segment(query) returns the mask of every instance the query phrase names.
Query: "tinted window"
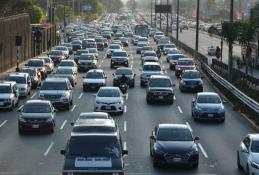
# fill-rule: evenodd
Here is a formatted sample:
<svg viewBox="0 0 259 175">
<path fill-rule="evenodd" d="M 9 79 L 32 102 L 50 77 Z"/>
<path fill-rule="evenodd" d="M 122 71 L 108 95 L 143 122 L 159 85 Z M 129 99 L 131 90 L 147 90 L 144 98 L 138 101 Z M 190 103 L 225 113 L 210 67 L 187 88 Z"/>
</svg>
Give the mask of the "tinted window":
<svg viewBox="0 0 259 175">
<path fill-rule="evenodd" d="M 50 63 L 50 59 L 46 58 L 44 58 L 44 60 L 46 63 Z"/>
<path fill-rule="evenodd" d="M 66 82 L 47 82 L 43 83 L 43 84 L 41 88 L 41 90 L 68 90 L 68 87 Z"/>
<path fill-rule="evenodd" d="M 11 93 L 11 91 L 12 93 L 11 86 L 0 86 L 0 93 Z"/>
<path fill-rule="evenodd" d="M 51 55 L 62 55 L 63 54 L 62 51 L 52 51 L 48 54 Z"/>
<path fill-rule="evenodd" d="M 175 45 L 165 45 L 164 48 L 175 48 Z"/>
<path fill-rule="evenodd" d="M 61 66 L 67 66 L 71 67 L 72 66 L 73 68 L 74 64 L 73 62 L 62 62 L 58 65 Z"/>
<path fill-rule="evenodd" d="M 150 87 L 171 87 L 172 85 L 171 86 L 171 81 L 168 79 L 150 79 L 149 84 Z"/>
<path fill-rule="evenodd" d="M 50 113 L 51 111 L 51 106 L 49 104 L 43 103 L 28 103 L 24 105 L 23 109 L 23 113 Z"/>
<path fill-rule="evenodd" d="M 102 89 L 98 92 L 97 96 L 100 97 L 120 97 L 120 94 L 118 90 L 114 89 Z"/>
<path fill-rule="evenodd" d="M 115 74 L 118 75 L 122 75 L 123 74 L 128 75 L 132 75 L 133 74 L 132 70 L 128 69 L 117 69 Z"/>
<path fill-rule="evenodd" d="M 179 51 L 175 49 L 171 49 L 167 51 L 169 55 L 170 54 L 178 54 L 179 52 Z M 181 58 L 182 58 L 182 57 L 181 56 Z"/>
<path fill-rule="evenodd" d="M 73 74 L 73 70 L 71 69 L 57 69 L 56 74 Z"/>
<path fill-rule="evenodd" d="M 221 102 L 220 98 L 216 95 L 199 95 L 197 99 L 197 103 L 208 103 L 217 104 L 221 103 Z"/>
<path fill-rule="evenodd" d="M 89 79 L 103 79 L 104 77 L 103 78 L 103 73 L 99 72 L 89 72 L 86 74 L 86 78 Z"/>
<path fill-rule="evenodd" d="M 161 67 L 158 65 L 144 65 L 143 68 L 144 71 L 161 71 Z"/>
<path fill-rule="evenodd" d="M 39 60 L 32 60 L 28 62 L 27 66 L 34 67 L 43 67 L 43 61 Z"/>
<path fill-rule="evenodd" d="M 182 78 L 187 79 L 197 79 L 201 78 L 200 73 L 198 72 L 183 72 L 182 74 Z"/>
<path fill-rule="evenodd" d="M 121 157 L 121 148 L 119 142 L 116 137 L 104 136 L 88 136 L 83 138 L 81 137 L 71 137 L 68 147 L 68 152 L 67 154 L 71 156 L 76 156 L 95 157 L 108 157 L 117 158 Z"/>
<path fill-rule="evenodd" d="M 251 152 L 259 153 L 259 141 L 253 141 L 251 145 Z"/>
<path fill-rule="evenodd" d="M 94 56 L 92 55 L 81 55 L 80 58 L 80 60 L 93 60 L 94 58 Z"/>
<path fill-rule="evenodd" d="M 97 53 L 98 52 L 97 49 L 89 49 L 89 53 Z"/>
<path fill-rule="evenodd" d="M 109 49 L 120 49 L 120 46 L 116 45 L 111 45 L 113 46 L 109 46 Z"/>
<path fill-rule="evenodd" d="M 78 126 L 74 127 L 72 131 L 74 132 L 83 133 L 112 133 L 116 132 L 116 128 L 115 127 L 103 126 Z"/>
<path fill-rule="evenodd" d="M 193 138 L 191 132 L 190 133 L 189 129 L 179 128 L 160 128 L 158 131 L 157 139 L 160 141 L 193 141 Z"/>
<path fill-rule="evenodd" d="M 144 53 L 144 57 L 147 56 L 156 56 L 156 53 L 150 52 L 146 52 L 148 53 Z"/>
<path fill-rule="evenodd" d="M 178 60 L 180 58 L 184 58 L 184 55 L 170 55 L 169 58 L 171 60 Z"/>
<path fill-rule="evenodd" d="M 116 56 L 127 57 L 127 53 L 125 52 L 114 52 L 112 56 Z"/>
<path fill-rule="evenodd" d="M 85 51 L 78 51 L 77 50 L 76 55 L 81 55 L 83 53 L 89 53 L 89 51 L 87 50 Z"/>
<path fill-rule="evenodd" d="M 193 65 L 193 61 L 191 60 L 178 60 L 178 65 L 188 66 Z"/>
<path fill-rule="evenodd" d="M 26 84 L 26 78 L 25 77 L 13 76 L 9 76 L 8 79 L 10 81 L 14 81 L 19 84 Z"/>
<path fill-rule="evenodd" d="M 36 71 L 33 69 L 22 69 L 21 72 L 26 73 L 27 73 L 31 76 L 36 76 Z"/>
</svg>

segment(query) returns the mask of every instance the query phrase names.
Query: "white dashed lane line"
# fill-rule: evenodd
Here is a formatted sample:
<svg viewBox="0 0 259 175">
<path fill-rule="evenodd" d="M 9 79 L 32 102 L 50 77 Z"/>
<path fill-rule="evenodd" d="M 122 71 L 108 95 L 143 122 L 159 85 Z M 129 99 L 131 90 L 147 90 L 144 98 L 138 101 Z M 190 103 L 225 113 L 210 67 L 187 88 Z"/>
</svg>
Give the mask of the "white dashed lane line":
<svg viewBox="0 0 259 175">
<path fill-rule="evenodd" d="M 125 141 L 123 146 L 124 150 L 127 150 L 127 143 Z"/>
<path fill-rule="evenodd" d="M 3 121 L 0 125 L 0 128 L 4 126 L 7 122 L 7 120 Z"/>
<path fill-rule="evenodd" d="M 78 98 L 79 99 L 81 99 L 83 95 L 83 93 L 81 93 Z"/>
<path fill-rule="evenodd" d="M 193 131 L 193 130 L 190 124 L 188 123 L 190 122 L 186 122 L 186 124 L 190 129 L 192 133 Z"/>
<path fill-rule="evenodd" d="M 60 128 L 60 130 L 62 130 L 66 124 L 67 122 L 67 120 L 65 120 L 62 124 Z"/>
<path fill-rule="evenodd" d="M 199 147 L 203 155 L 207 160 L 208 156 L 206 152 L 200 143 L 198 143 L 198 147 Z"/>
<path fill-rule="evenodd" d="M 127 111 L 127 105 L 125 105 L 124 108 L 124 113 L 128 112 Z"/>
<path fill-rule="evenodd" d="M 74 105 L 70 111 L 73 112 L 76 107 L 76 105 Z"/>
<path fill-rule="evenodd" d="M 44 156 L 47 156 L 52 147 L 53 147 L 54 143 L 53 141 L 52 141 L 45 152 L 44 151 Z"/>
<path fill-rule="evenodd" d="M 36 93 L 32 93 L 34 94 L 30 97 L 31 99 L 35 97 L 37 93 L 35 92 Z"/>
<path fill-rule="evenodd" d="M 124 121 L 124 132 L 128 131 L 127 130 L 127 121 Z"/>
<path fill-rule="evenodd" d="M 22 109 L 24 105 L 22 105 L 17 109 L 20 110 Z"/>
<path fill-rule="evenodd" d="M 178 106 L 178 109 L 181 114 L 183 113 L 183 112 L 180 106 Z"/>
</svg>

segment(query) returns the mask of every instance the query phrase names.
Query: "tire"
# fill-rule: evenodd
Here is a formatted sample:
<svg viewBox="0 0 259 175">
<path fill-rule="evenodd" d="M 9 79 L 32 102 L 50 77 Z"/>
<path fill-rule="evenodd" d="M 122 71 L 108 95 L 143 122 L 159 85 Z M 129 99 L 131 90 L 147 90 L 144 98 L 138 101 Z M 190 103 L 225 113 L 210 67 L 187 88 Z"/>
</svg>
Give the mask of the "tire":
<svg viewBox="0 0 259 175">
<path fill-rule="evenodd" d="M 240 159 L 238 151 L 237 154 L 237 166 L 240 171 L 242 168 L 241 164 L 240 163 Z"/>
<path fill-rule="evenodd" d="M 50 133 L 54 133 L 54 126 L 50 129 Z"/>
<path fill-rule="evenodd" d="M 247 163 L 246 170 L 246 175 L 250 175 L 250 170 L 248 165 Z"/>
<path fill-rule="evenodd" d="M 172 104 L 170 105 L 174 104 L 174 99 L 170 99 L 172 100 L 169 100 L 169 104 Z"/>
<path fill-rule="evenodd" d="M 25 132 L 20 128 L 19 127 L 18 132 L 19 134 L 23 134 Z"/>
<path fill-rule="evenodd" d="M 159 168 L 159 164 L 153 160 L 153 167 L 155 168 Z"/>
<path fill-rule="evenodd" d="M 196 169 L 198 168 L 199 164 L 198 162 L 194 164 L 191 166 L 191 168 Z"/>
<path fill-rule="evenodd" d="M 70 103 L 65 106 L 66 110 L 69 110 L 70 108 Z"/>
<path fill-rule="evenodd" d="M 134 88 L 135 86 L 135 81 L 131 84 L 131 88 Z"/>
<path fill-rule="evenodd" d="M 147 104 L 151 104 L 151 101 L 147 96 L 146 99 Z"/>
</svg>

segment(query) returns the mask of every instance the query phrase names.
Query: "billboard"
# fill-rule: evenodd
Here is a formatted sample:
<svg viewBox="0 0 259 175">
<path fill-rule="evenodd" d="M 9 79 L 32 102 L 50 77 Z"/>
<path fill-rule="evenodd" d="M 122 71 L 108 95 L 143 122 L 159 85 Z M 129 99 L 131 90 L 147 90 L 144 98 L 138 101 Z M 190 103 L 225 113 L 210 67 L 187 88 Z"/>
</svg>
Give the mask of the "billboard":
<svg viewBox="0 0 259 175">
<path fill-rule="evenodd" d="M 172 11 L 172 6 L 170 5 L 155 5 L 155 13 L 171 13 Z"/>
</svg>

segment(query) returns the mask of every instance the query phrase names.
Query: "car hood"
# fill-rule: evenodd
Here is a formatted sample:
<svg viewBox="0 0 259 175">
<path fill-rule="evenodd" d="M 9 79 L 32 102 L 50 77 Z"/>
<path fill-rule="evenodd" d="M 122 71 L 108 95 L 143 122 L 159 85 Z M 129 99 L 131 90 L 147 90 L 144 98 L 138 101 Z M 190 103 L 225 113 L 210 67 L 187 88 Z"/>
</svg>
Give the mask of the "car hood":
<svg viewBox="0 0 259 175">
<path fill-rule="evenodd" d="M 251 162 L 255 162 L 255 163 L 259 164 L 259 153 L 257 153 L 251 152 L 250 155 L 250 160 Z"/>
<path fill-rule="evenodd" d="M 114 170 L 119 172 L 123 170 L 123 162 L 121 158 L 100 157 L 85 157 L 79 156 L 81 157 L 71 156 L 66 156 L 64 164 L 64 170 L 66 171 L 73 170 L 73 172 L 77 171 L 88 172 L 102 172 L 109 171 L 107 172 Z"/>
<path fill-rule="evenodd" d="M 3 99 L 8 99 L 12 98 L 13 95 L 10 93 L 1 93 L 0 95 L 1 97 L 0 98 Z"/>
<path fill-rule="evenodd" d="M 195 69 L 195 66 L 193 65 L 189 66 L 183 65 L 178 65 L 178 69 L 179 68 L 186 70 L 190 70 Z"/>
<path fill-rule="evenodd" d="M 17 84 L 17 87 L 20 88 L 27 88 L 27 84 Z"/>
<path fill-rule="evenodd" d="M 51 95 L 64 94 L 68 92 L 64 90 L 40 90 L 40 94 L 49 94 Z"/>
<path fill-rule="evenodd" d="M 52 115 L 51 113 L 23 113 L 22 112 L 21 117 L 31 119 L 37 120 L 38 119 L 47 119 L 53 116 Z"/>
<path fill-rule="evenodd" d="M 182 154 L 190 152 L 192 150 L 194 143 L 195 145 L 194 141 L 157 141 L 156 143 L 156 147 L 160 150 L 161 150 L 166 153 L 173 154 Z"/>
<path fill-rule="evenodd" d="M 211 112 L 220 110 L 221 108 L 222 110 L 222 105 L 220 104 L 211 104 L 205 103 L 203 104 L 199 103 L 195 106 L 197 106 L 197 108 L 201 109 L 203 111 L 211 111 Z"/>
<path fill-rule="evenodd" d="M 105 80 L 103 79 L 83 79 L 83 82 L 86 83 L 105 83 Z"/>
<path fill-rule="evenodd" d="M 96 97 L 96 101 L 106 103 L 114 103 L 121 102 L 121 98 L 119 97 Z"/>
</svg>

